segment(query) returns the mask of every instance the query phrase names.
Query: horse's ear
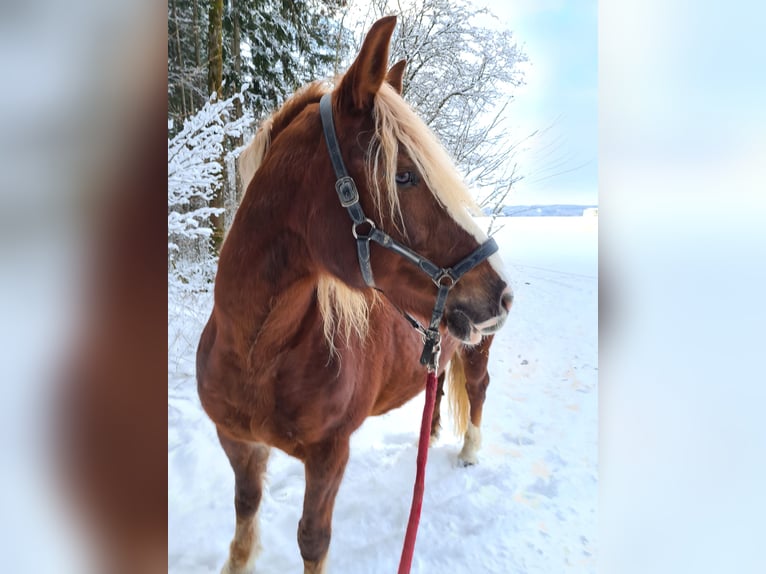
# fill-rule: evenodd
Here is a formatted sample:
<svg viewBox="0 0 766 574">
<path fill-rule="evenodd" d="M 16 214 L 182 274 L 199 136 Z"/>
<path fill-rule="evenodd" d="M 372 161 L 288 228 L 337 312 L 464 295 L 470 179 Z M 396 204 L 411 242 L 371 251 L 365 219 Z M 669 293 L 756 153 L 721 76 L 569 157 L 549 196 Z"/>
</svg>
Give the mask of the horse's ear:
<svg viewBox="0 0 766 574">
<path fill-rule="evenodd" d="M 373 99 L 386 77 L 389 53 L 389 44 L 396 22 L 396 16 L 387 16 L 374 23 L 364 40 L 362 47 L 357 57 L 342 79 L 339 88 L 339 94 L 341 106 L 348 107 L 361 111 L 372 107 Z"/>
<path fill-rule="evenodd" d="M 395 64 L 390 68 L 386 77 L 386 81 L 400 94 L 402 94 L 403 78 L 406 66 L 406 60 L 402 59 Z"/>
</svg>

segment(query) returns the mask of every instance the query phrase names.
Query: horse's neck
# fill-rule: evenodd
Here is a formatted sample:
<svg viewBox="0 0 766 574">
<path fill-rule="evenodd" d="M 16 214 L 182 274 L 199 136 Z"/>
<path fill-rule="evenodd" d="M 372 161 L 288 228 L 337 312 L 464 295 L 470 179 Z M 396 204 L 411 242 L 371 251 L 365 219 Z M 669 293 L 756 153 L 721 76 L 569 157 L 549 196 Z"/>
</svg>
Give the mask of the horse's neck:
<svg viewBox="0 0 766 574">
<path fill-rule="evenodd" d="M 279 227 L 269 227 L 267 218 L 259 218 L 258 223 L 243 217 L 235 221 L 220 254 L 216 286 L 216 306 L 241 324 L 242 328 L 250 332 L 260 332 L 267 322 L 275 322 L 274 316 L 275 311 L 287 318 L 294 318 L 295 313 L 290 310 L 306 312 L 306 306 L 312 301 L 317 281 L 317 275 L 304 241 L 297 235 Z"/>
</svg>

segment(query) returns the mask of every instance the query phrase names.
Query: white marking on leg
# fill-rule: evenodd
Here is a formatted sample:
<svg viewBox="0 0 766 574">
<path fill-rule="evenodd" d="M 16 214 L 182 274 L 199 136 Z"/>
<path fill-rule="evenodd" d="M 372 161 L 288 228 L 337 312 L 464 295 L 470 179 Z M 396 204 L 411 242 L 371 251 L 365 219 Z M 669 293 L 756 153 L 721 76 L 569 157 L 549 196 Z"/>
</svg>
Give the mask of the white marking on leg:
<svg viewBox="0 0 766 574">
<path fill-rule="evenodd" d="M 237 521 L 234 538 L 231 543 L 229 556 L 222 569 L 221 574 L 255 574 L 255 562 L 257 557 L 261 550 L 259 527 L 258 512 L 251 521 Z M 248 552 L 246 560 L 242 555 Z"/>
<path fill-rule="evenodd" d="M 239 568 L 234 567 L 231 563 L 231 559 L 229 558 L 224 565 L 222 569 L 221 574 L 255 574 L 255 562 L 256 554 L 257 553 L 253 552 L 249 560 L 243 567 Z"/>
<path fill-rule="evenodd" d="M 313 562 L 304 561 L 304 574 L 325 574 L 326 572 L 327 558 L 329 553 L 328 551 L 323 558 L 316 562 L 312 561 Z"/>
<path fill-rule="evenodd" d="M 472 465 L 478 463 L 477 453 L 481 446 L 481 433 L 480 428 L 475 426 L 470 421 L 465 434 L 463 447 L 458 457 L 459 461 L 464 465 Z"/>
</svg>

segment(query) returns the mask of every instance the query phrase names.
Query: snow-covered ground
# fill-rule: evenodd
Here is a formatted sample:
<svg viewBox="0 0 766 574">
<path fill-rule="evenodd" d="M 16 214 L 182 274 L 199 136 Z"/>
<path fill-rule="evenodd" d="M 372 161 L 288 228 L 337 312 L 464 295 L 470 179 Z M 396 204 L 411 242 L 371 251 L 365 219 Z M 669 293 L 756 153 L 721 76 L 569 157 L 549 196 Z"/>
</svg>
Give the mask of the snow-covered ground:
<svg viewBox="0 0 766 574">
<path fill-rule="evenodd" d="M 461 440 L 452 434 L 448 416 L 439 442 L 430 449 L 425 496 L 412 573 L 539 573 L 596 572 L 597 443 L 597 217 L 503 218 L 501 229 L 495 234 L 516 294 L 511 316 L 492 346 L 489 367 L 491 379 L 483 416 L 483 444 L 478 465 L 464 469 L 456 464 Z M 233 473 L 197 398 L 194 377 L 194 348 L 211 303 L 206 300 L 170 302 L 170 338 L 168 436 L 169 572 L 176 574 L 218 573 L 225 559 L 234 527 Z M 334 574 L 391 573 L 397 569 L 414 481 L 417 436 L 423 402 L 422 394 L 402 408 L 368 421 L 353 435 L 351 457 L 336 501 L 328 571 Z M 256 571 L 275 574 L 303 572 L 296 536 L 305 482 L 301 463 L 273 449 L 260 514 L 263 550 Z"/>
</svg>

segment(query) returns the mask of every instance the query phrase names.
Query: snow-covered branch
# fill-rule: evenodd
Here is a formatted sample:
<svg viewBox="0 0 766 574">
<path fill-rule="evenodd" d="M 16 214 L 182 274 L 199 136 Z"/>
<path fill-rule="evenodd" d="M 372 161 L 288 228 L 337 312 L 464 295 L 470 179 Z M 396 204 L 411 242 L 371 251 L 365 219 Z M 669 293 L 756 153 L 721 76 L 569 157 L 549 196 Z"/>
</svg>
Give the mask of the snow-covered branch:
<svg viewBox="0 0 766 574">
<path fill-rule="evenodd" d="M 181 131 L 168 141 L 168 246 L 169 266 L 180 281 L 187 281 L 191 266 L 199 266 L 193 272 L 212 272 L 213 256 L 208 239 L 213 233 L 211 218 L 224 210 L 210 205 L 216 191 L 222 184 L 223 166 L 228 156 L 237 156 L 241 149 L 227 151 L 226 138 L 241 138 L 250 127 L 253 120 L 252 115 L 246 111 L 239 119 L 233 116 L 235 101 L 244 99 L 241 92 L 227 99 L 218 101 L 214 95 L 197 113 L 186 120 Z M 178 264 L 182 259 L 186 263 L 182 271 Z"/>
</svg>

